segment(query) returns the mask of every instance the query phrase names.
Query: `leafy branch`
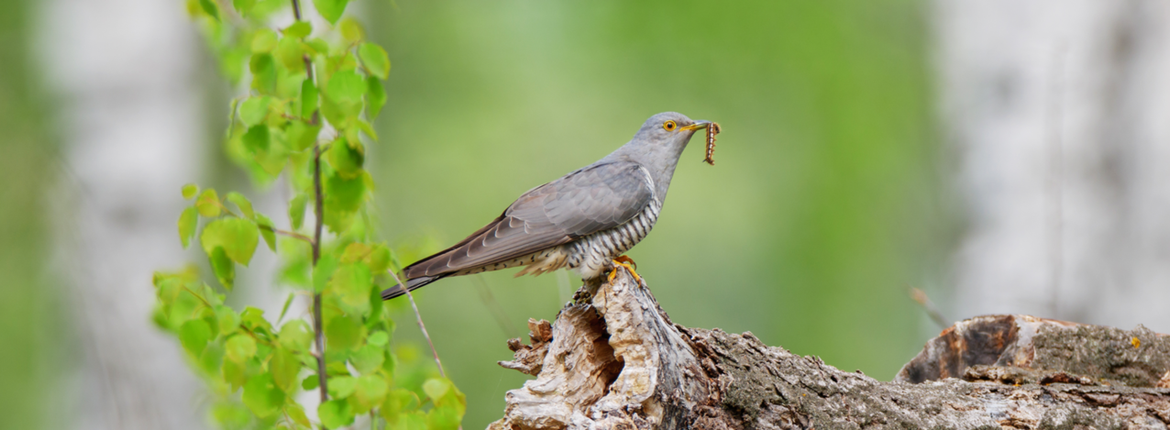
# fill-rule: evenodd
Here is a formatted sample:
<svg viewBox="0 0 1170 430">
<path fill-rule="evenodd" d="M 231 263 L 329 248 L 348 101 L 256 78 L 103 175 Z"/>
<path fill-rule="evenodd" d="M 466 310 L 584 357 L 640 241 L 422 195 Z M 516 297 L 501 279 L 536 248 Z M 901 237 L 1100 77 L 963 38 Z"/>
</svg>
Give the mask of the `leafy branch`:
<svg viewBox="0 0 1170 430">
<path fill-rule="evenodd" d="M 315 8 L 330 24 L 318 30 L 303 16 L 299 0 L 187 0 L 187 9 L 218 59 L 221 71 L 233 83 L 247 79 L 247 91 L 231 100 L 225 142 L 226 154 L 262 187 L 277 183 L 290 188 L 293 196 L 287 203 L 287 227 L 255 209 L 248 198 L 234 190 L 222 196 L 214 189 L 190 184 L 182 188 L 182 198 L 192 201 L 176 223 L 183 248 L 197 242 L 218 287 L 202 282 L 198 267 L 155 274 L 155 324 L 176 336 L 195 369 L 215 396 L 211 413 L 216 425 L 226 428 L 339 428 L 353 425 L 357 416 L 367 416 L 375 429 L 381 421 L 394 428 L 458 429 L 467 401 L 447 378 L 411 297 L 418 322 L 435 356 L 436 368 L 398 357 L 391 341 L 395 325 L 378 292 L 398 277 L 390 270 L 396 260 L 393 249 L 372 239 L 369 204 L 374 182 L 364 166 L 366 145 L 378 139 L 371 122 L 387 100 L 381 81 L 389 75 L 390 61 L 384 49 L 366 40 L 361 24 L 342 15 L 349 0 L 314 0 Z M 236 269 L 248 266 L 261 240 L 280 258 L 279 283 L 293 289 L 274 323 L 258 308 L 233 309 L 224 302 L 236 285 Z M 284 320 L 291 302 L 302 296 L 310 298 L 308 314 Z M 318 391 L 315 417 L 296 401 L 298 392 Z M 292 7 L 293 23 L 277 23 L 279 12 Z M 313 224 L 305 225 L 305 212 L 312 206 Z"/>
</svg>

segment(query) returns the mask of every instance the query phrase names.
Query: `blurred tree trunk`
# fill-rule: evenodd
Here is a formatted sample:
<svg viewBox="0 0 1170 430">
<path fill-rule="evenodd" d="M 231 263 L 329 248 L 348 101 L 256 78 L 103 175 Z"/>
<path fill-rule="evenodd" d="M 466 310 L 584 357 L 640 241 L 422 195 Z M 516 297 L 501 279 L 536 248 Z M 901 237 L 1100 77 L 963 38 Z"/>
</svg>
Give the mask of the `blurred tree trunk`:
<svg viewBox="0 0 1170 430">
<path fill-rule="evenodd" d="M 1140 322 L 1163 332 L 1170 328 L 1170 225 L 1170 88 L 1170 3 L 1159 1 L 1050 0 L 1025 2 L 999 0 L 958 2 L 938 1 L 933 6 L 944 133 L 953 150 L 966 225 L 954 258 L 955 317 L 992 313 L 1028 313 L 1098 324 L 1131 327 Z"/>
<path fill-rule="evenodd" d="M 178 193 L 183 183 L 195 181 L 202 170 L 205 140 L 201 95 L 205 90 L 196 77 L 199 40 L 183 9 L 183 2 L 151 0 L 108 2 L 81 0 L 52 0 L 41 3 L 43 66 L 62 106 L 60 123 L 63 146 L 62 193 L 56 197 L 58 217 L 62 223 L 57 243 L 64 276 L 71 284 L 66 290 L 77 343 L 80 374 L 76 375 L 76 404 L 67 413 L 73 427 L 89 429 L 199 429 L 207 420 L 195 397 L 202 387 L 185 362 L 174 339 L 163 335 L 150 321 L 154 300 L 149 281 L 154 270 L 180 268 L 187 258 L 178 243 L 175 220 L 185 204 Z"/>
</svg>

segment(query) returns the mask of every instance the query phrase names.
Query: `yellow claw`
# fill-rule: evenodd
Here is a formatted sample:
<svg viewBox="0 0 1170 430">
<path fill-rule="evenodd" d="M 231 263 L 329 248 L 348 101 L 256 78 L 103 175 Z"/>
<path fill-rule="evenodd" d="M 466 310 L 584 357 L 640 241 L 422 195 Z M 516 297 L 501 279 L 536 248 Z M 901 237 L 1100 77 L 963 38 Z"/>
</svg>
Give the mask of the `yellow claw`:
<svg viewBox="0 0 1170 430">
<path fill-rule="evenodd" d="M 640 283 L 641 279 L 635 270 L 637 265 L 629 256 L 622 255 L 611 260 L 615 267 L 610 272 L 607 278 L 608 282 L 612 282 L 616 276 L 617 272 L 617 265 L 626 268 L 635 279 Z"/>
</svg>

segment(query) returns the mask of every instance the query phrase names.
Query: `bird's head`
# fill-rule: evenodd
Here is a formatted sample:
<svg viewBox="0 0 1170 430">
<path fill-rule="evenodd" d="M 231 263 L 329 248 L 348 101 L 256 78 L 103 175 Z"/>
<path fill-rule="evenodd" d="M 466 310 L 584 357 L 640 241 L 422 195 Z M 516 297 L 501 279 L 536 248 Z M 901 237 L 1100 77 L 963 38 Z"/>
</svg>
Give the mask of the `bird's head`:
<svg viewBox="0 0 1170 430">
<path fill-rule="evenodd" d="M 647 165 L 657 165 L 672 172 L 675 165 L 691 138 L 696 132 L 709 126 L 710 122 L 703 120 L 693 120 L 682 114 L 675 112 L 663 112 L 650 117 L 641 127 L 630 142 L 616 152 L 639 161 Z"/>
<path fill-rule="evenodd" d="M 602 160 L 629 160 L 638 162 L 649 170 L 657 185 L 659 198 L 664 198 L 672 176 L 683 151 L 691 138 L 698 130 L 707 128 L 712 122 L 703 120 L 693 120 L 684 115 L 674 112 L 664 112 L 650 117 L 627 144 L 618 149 Z"/>
<path fill-rule="evenodd" d="M 710 122 L 705 120 L 693 120 L 682 114 L 675 112 L 663 112 L 650 117 L 642 126 L 636 134 L 631 142 L 646 145 L 660 146 L 675 149 L 680 152 L 687 144 L 694 133 L 709 126 Z"/>
</svg>

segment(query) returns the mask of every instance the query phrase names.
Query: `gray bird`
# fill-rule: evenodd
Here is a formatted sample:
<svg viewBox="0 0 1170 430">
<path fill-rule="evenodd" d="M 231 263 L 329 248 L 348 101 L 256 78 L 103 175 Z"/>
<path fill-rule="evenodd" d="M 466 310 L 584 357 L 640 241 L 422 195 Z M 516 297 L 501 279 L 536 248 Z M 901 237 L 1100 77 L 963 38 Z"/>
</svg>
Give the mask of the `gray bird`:
<svg viewBox="0 0 1170 430">
<path fill-rule="evenodd" d="M 599 161 L 524 193 L 497 218 L 455 245 L 408 266 L 404 270 L 406 288 L 412 291 L 444 277 L 465 275 L 526 265 L 516 276 L 531 274 L 536 275 L 564 268 L 575 270 L 584 279 L 595 279 L 619 265 L 630 268 L 631 259 L 621 255 L 646 237 L 657 221 L 675 169 L 682 153 L 694 133 L 711 125 L 709 121 L 694 121 L 679 113 L 668 112 L 655 115 L 648 119 L 629 142 Z M 382 291 L 382 299 L 391 299 L 406 293 L 400 284 Z"/>
</svg>

